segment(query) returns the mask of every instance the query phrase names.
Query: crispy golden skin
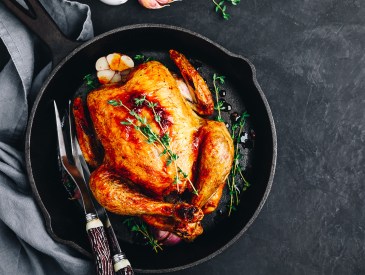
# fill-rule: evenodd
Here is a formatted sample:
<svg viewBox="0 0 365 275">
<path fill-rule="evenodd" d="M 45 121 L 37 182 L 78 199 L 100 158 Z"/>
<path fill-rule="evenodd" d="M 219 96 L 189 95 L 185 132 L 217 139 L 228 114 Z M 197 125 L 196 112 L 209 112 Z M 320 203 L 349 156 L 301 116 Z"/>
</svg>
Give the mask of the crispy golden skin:
<svg viewBox="0 0 365 275">
<path fill-rule="evenodd" d="M 96 169 L 91 175 L 90 184 L 94 196 L 106 209 L 117 214 L 141 216 L 148 223 L 160 229 L 174 232 L 186 240 L 192 240 L 203 232 L 199 221 L 203 218 L 203 208 L 205 213 L 211 212 L 217 207 L 225 181 L 231 168 L 233 157 L 233 143 L 224 123 L 208 120 L 196 114 L 212 114 L 214 105 L 211 94 L 203 79 L 182 54 L 172 50 L 170 55 L 185 79 L 194 100 L 193 104 L 184 99 L 180 92 L 175 79 L 167 68 L 157 61 L 151 61 L 140 65 L 132 72 L 124 85 L 105 86 L 91 92 L 87 97 L 87 106 L 96 135 L 104 150 L 103 157 L 91 144 L 91 137 L 86 134 L 81 127 L 85 111 L 80 111 L 82 105 L 75 99 L 74 112 L 78 136 L 83 153 L 87 156 L 88 163 Z M 151 144 L 147 142 L 146 135 L 137 130 L 134 126 L 143 126 L 133 114 L 145 118 L 153 131 L 160 137 L 167 133 L 170 138 L 170 150 L 179 157 L 168 166 L 169 154 L 163 154 L 164 148 L 157 142 Z M 198 189 L 198 195 L 191 195 L 192 199 L 187 202 L 170 203 L 163 200 L 169 194 L 180 194 L 193 191 L 191 183 Z M 157 104 L 153 109 L 146 104 L 136 104 L 135 99 L 145 98 L 149 102 Z M 154 118 L 157 113 L 161 117 L 159 124 Z M 175 181 L 179 174 L 179 182 Z"/>
</svg>

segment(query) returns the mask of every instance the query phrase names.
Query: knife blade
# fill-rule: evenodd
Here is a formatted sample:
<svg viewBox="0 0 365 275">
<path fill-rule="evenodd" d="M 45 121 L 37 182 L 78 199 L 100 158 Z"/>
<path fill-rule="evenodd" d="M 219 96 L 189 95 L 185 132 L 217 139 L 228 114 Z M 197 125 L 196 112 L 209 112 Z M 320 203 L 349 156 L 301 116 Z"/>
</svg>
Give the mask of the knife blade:
<svg viewBox="0 0 365 275">
<path fill-rule="evenodd" d="M 62 166 L 79 189 L 85 214 L 86 224 L 86 229 L 95 260 L 96 272 L 99 275 L 113 275 L 113 269 L 110 255 L 110 251 L 103 224 L 97 216 L 96 212 L 89 194 L 83 177 L 80 171 L 75 164 L 78 160 L 74 158 L 76 150 L 74 145 L 71 139 L 71 147 L 72 157 L 70 156 L 65 144 L 65 140 L 58 109 L 55 101 L 53 101 L 55 114 L 58 146 L 58 151 Z"/>
<path fill-rule="evenodd" d="M 106 234 L 111 252 L 113 263 L 114 270 L 117 275 L 121 274 L 126 275 L 133 275 L 134 273 L 130 263 L 126 256 L 122 251 L 112 226 L 105 208 L 98 203 L 95 198 L 91 195 L 95 209 L 97 212 L 100 220 L 101 220 L 105 227 Z M 91 194 L 89 186 L 90 175 L 90 171 L 82 153 L 76 134 L 74 121 L 72 113 L 72 104 L 69 100 L 69 115 L 70 133 L 72 141 L 75 146 L 75 156 L 78 160 L 74 162 L 78 166 L 86 184 L 86 187 Z"/>
</svg>

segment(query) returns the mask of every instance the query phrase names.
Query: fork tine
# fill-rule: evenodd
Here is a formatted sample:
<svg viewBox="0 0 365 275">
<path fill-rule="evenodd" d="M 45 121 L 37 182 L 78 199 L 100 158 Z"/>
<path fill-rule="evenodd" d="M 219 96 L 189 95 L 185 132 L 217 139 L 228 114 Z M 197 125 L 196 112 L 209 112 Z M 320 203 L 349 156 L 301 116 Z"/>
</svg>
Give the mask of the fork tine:
<svg viewBox="0 0 365 275">
<path fill-rule="evenodd" d="M 105 230 L 103 224 L 97 216 L 94 206 L 89 195 L 83 178 L 80 172 L 76 166 L 68 161 L 63 134 L 61 126 L 61 122 L 56 102 L 54 100 L 54 106 L 55 112 L 57 133 L 59 152 L 62 164 L 64 168 L 78 187 L 80 191 L 83 206 L 86 220 L 86 229 L 93 252 L 97 270 L 95 274 L 102 275 L 106 274 L 110 275 L 114 274 L 113 269 L 110 252 L 110 250 L 106 236 Z M 70 124 L 69 126 L 70 130 L 71 130 Z"/>
<path fill-rule="evenodd" d="M 71 102 L 69 99 L 68 106 L 68 126 L 69 134 L 71 141 L 71 151 L 74 161 L 76 156 L 75 147 L 73 141 L 73 133 L 72 126 L 71 109 Z"/>
<path fill-rule="evenodd" d="M 69 100 L 68 113 L 68 117 L 69 131 L 71 147 L 71 151 L 73 159 L 75 165 L 78 169 L 83 176 L 83 172 L 82 168 L 78 154 L 76 146 L 77 142 L 74 126 L 72 114 L 72 105 L 71 100 Z"/>
<path fill-rule="evenodd" d="M 62 129 L 61 122 L 57 105 L 55 101 L 53 101 L 54 105 L 55 115 L 57 132 L 58 146 L 59 154 L 61 158 L 67 157 L 66 152 L 64 139 Z"/>
</svg>

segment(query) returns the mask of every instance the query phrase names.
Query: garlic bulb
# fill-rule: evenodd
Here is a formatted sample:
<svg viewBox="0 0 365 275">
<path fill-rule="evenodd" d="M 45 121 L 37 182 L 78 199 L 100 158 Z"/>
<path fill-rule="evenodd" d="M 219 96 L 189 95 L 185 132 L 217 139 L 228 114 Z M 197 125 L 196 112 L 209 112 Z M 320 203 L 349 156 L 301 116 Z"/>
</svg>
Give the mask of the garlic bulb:
<svg viewBox="0 0 365 275">
<path fill-rule="evenodd" d="M 113 53 L 106 56 L 101 57 L 96 61 L 95 66 L 97 73 L 98 80 L 101 84 L 116 83 L 123 81 L 125 81 L 126 77 L 129 73 L 130 69 L 134 67 L 134 63 L 133 59 L 126 55 L 121 54 L 117 53 Z"/>
</svg>

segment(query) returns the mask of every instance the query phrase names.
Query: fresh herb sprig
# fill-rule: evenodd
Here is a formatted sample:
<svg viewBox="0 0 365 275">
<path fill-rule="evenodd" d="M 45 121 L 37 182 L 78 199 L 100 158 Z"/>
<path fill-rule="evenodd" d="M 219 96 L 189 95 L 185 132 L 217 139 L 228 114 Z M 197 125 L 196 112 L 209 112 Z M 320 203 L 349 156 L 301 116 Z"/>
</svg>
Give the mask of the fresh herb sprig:
<svg viewBox="0 0 365 275">
<path fill-rule="evenodd" d="M 145 137 L 147 142 L 154 145 L 156 148 L 158 143 L 162 146 L 163 150 L 159 155 L 162 156 L 167 154 L 168 156 L 166 163 L 166 166 L 169 166 L 172 162 L 174 165 L 176 174 L 175 175 L 173 183 L 177 185 L 177 189 L 179 192 L 179 184 L 181 183 L 181 179 L 180 174 L 188 181 L 195 195 L 198 195 L 198 192 L 194 185 L 185 172 L 177 165 L 176 161 L 179 157 L 172 149 L 171 139 L 169 135 L 162 126 L 161 121 L 161 116 L 157 112 L 155 108 L 158 104 L 147 100 L 145 96 L 139 98 L 135 98 L 134 101 L 137 106 L 141 106 L 142 104 L 146 103 L 148 107 L 152 109 L 154 115 L 154 119 L 158 124 L 162 131 L 163 135 L 161 136 L 155 132 L 153 130 L 151 126 L 148 122 L 146 117 L 142 117 L 133 110 L 129 108 L 120 100 L 109 100 L 108 103 L 115 107 L 124 107 L 129 113 L 133 117 L 141 124 L 137 125 L 131 118 L 127 118 L 126 121 L 121 122 L 122 125 L 131 125 Z"/>
<path fill-rule="evenodd" d="M 240 0 L 226 0 L 226 1 L 231 3 L 231 4 L 235 6 L 239 4 L 240 2 Z"/>
<path fill-rule="evenodd" d="M 215 95 L 216 100 L 216 104 L 214 107 L 215 111 L 216 109 L 218 113 L 218 115 L 216 119 L 217 121 L 224 122 L 224 121 L 221 115 L 221 110 L 223 106 L 223 102 L 219 100 L 219 94 L 220 88 L 218 83 L 221 83 L 219 84 L 223 85 L 225 81 L 225 76 L 220 76 L 215 73 L 213 75 L 213 83 Z"/>
<path fill-rule="evenodd" d="M 85 75 L 83 79 L 85 82 L 86 86 L 90 89 L 95 89 L 97 85 L 97 83 L 95 77 L 94 78 L 92 74 L 89 74 Z"/>
<path fill-rule="evenodd" d="M 134 59 L 137 61 L 146 62 L 154 60 L 156 60 L 152 57 L 148 57 L 142 54 L 138 54 L 134 56 Z"/>
<path fill-rule="evenodd" d="M 227 14 L 227 6 L 226 4 L 227 2 L 235 6 L 239 4 L 240 2 L 240 0 L 223 0 L 219 2 L 215 1 L 217 0 L 212 0 L 215 6 L 215 12 L 220 14 L 221 15 L 223 19 L 228 20 L 232 17 L 231 16 L 228 12 Z"/>
<path fill-rule="evenodd" d="M 146 241 L 146 245 L 151 245 L 153 250 L 157 253 L 163 250 L 162 246 L 161 245 L 154 237 L 149 230 L 146 224 L 141 220 L 138 218 L 132 217 L 123 221 L 123 224 L 127 225 L 129 229 L 133 232 L 135 232 L 142 235 Z"/>
<path fill-rule="evenodd" d="M 230 201 L 228 213 L 228 216 L 230 216 L 232 210 L 235 210 L 235 206 L 237 206 L 240 202 L 239 198 L 240 190 L 238 186 L 237 177 L 242 180 L 243 184 L 242 191 L 246 191 L 250 185 L 243 175 L 243 168 L 240 162 L 241 157 L 242 159 L 242 154 L 240 153 L 239 146 L 240 139 L 245 125 L 246 124 L 246 120 L 249 116 L 248 112 L 244 112 L 238 119 L 237 121 L 232 124 L 231 129 L 231 136 L 234 143 L 234 155 L 233 166 L 228 177 L 227 182 L 228 187 L 230 196 Z"/>
<path fill-rule="evenodd" d="M 230 14 L 226 13 L 227 7 L 225 4 L 225 0 L 220 1 L 219 3 L 214 0 L 211 1 L 214 3 L 215 7 L 215 11 L 216 13 L 220 13 L 223 18 L 223 19 L 228 20 L 230 19 Z"/>
<path fill-rule="evenodd" d="M 246 191 L 250 184 L 245 178 L 243 174 L 244 169 L 240 162 L 242 155 L 240 152 L 239 147 L 240 139 L 243 132 L 246 120 L 249 116 L 248 112 L 244 112 L 237 120 L 233 122 L 229 130 L 234 144 L 234 156 L 233 165 L 229 175 L 227 179 L 227 184 L 229 191 L 230 197 L 230 201 L 228 207 L 228 216 L 230 216 L 232 211 L 236 209 L 236 206 L 240 203 L 239 196 L 241 191 Z M 223 105 L 223 102 L 219 100 L 219 94 L 221 86 L 225 84 L 225 77 L 214 73 L 213 76 L 213 83 L 216 102 L 214 109 L 217 111 L 217 115 L 216 120 L 225 123 L 221 113 Z M 242 181 L 243 186 L 239 186 Z"/>
</svg>

